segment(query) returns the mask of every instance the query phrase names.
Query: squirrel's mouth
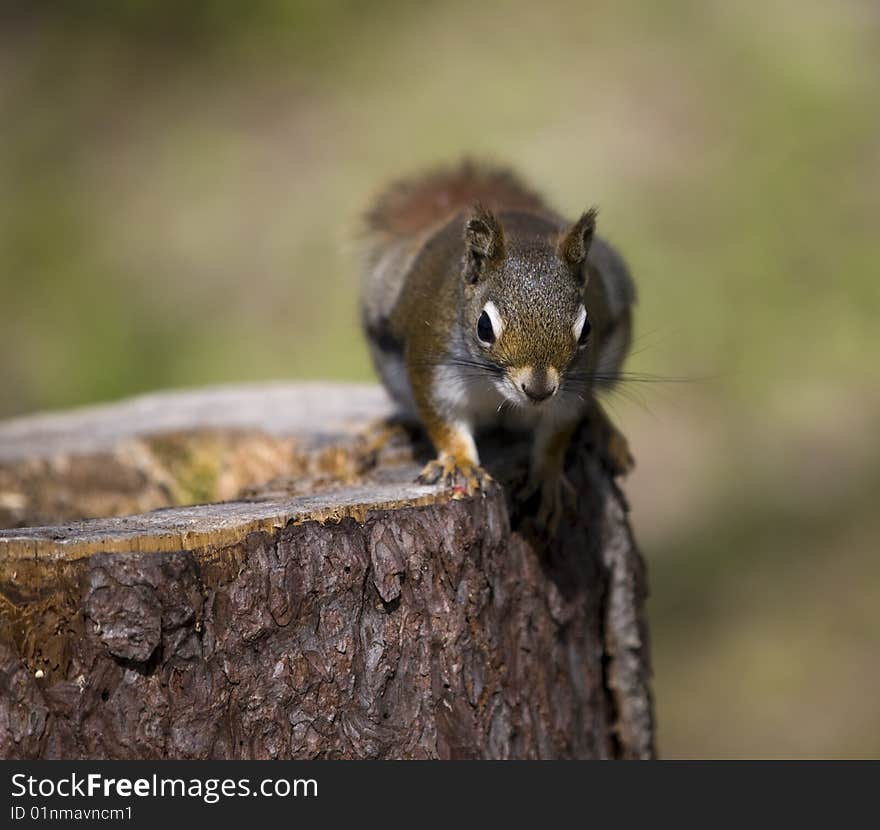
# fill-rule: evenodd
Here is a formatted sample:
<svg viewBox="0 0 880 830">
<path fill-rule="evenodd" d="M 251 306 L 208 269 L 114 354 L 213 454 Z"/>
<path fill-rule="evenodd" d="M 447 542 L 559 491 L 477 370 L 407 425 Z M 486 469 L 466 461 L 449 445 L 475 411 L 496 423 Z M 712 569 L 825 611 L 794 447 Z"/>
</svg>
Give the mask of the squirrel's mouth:
<svg viewBox="0 0 880 830">
<path fill-rule="evenodd" d="M 527 366 L 508 371 L 506 375 L 507 386 L 512 388 L 515 399 L 518 403 L 531 407 L 539 408 L 545 405 L 555 397 L 559 390 L 560 380 L 558 372 L 551 367 L 542 367 L 538 368 Z"/>
</svg>

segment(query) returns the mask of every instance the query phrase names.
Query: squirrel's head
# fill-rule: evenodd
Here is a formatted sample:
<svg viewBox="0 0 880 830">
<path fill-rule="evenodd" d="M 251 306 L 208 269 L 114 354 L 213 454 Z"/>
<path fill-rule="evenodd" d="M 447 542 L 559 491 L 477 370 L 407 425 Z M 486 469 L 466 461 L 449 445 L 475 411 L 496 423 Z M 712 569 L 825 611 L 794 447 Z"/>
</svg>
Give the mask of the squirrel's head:
<svg viewBox="0 0 880 830">
<path fill-rule="evenodd" d="M 478 206 L 466 221 L 464 234 L 465 250 L 462 268 L 464 334 L 471 356 L 496 370 L 495 386 L 508 400 L 522 406 L 540 406 L 554 398 L 561 387 L 566 374 L 580 353 L 588 348 L 591 324 L 584 300 L 587 275 L 586 259 L 595 230 L 596 209 L 585 212 L 575 224 L 562 233 L 538 219 L 531 224 L 525 216 L 506 237 L 498 217 Z"/>
</svg>

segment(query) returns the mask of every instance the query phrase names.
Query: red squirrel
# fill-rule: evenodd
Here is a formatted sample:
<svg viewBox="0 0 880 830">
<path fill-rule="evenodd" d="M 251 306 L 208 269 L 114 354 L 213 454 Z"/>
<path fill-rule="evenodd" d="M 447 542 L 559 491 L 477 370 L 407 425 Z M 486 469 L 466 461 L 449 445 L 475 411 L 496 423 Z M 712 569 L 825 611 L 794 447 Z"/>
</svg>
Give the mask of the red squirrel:
<svg viewBox="0 0 880 830">
<path fill-rule="evenodd" d="M 474 435 L 479 428 L 499 424 L 535 432 L 529 489 L 541 492 L 538 519 L 553 528 L 561 517 L 564 455 L 575 427 L 593 403 L 595 392 L 613 383 L 629 350 L 635 290 L 629 271 L 617 251 L 596 235 L 596 209 L 590 209 L 573 222 L 566 221 L 509 170 L 466 162 L 455 168 L 436 171 L 394 184 L 381 195 L 367 216 L 367 253 L 362 285 L 361 313 L 371 355 L 382 381 L 401 410 L 422 423 L 438 455 L 421 471 L 420 482 L 457 484 L 470 494 L 483 489 L 491 478 L 481 467 Z"/>
</svg>

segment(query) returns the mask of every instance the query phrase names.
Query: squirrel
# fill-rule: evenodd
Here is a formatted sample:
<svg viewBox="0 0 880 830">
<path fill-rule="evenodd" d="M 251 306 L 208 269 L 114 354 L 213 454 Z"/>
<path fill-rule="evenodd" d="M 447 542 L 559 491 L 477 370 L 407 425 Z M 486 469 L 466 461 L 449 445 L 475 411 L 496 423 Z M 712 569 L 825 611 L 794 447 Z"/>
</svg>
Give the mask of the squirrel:
<svg viewBox="0 0 880 830">
<path fill-rule="evenodd" d="M 595 393 L 613 384 L 630 347 L 635 289 L 630 273 L 618 252 L 595 234 L 597 210 L 591 207 L 574 222 L 567 222 L 508 169 L 468 161 L 395 183 L 382 193 L 366 216 L 366 252 L 361 295 L 361 316 L 373 363 L 403 417 L 416 418 L 424 427 L 438 456 L 422 469 L 418 482 L 429 484 L 444 483 L 470 495 L 486 489 L 492 479 L 481 467 L 474 436 L 480 428 L 502 426 L 535 431 L 527 496 L 540 492 L 539 523 L 554 530 L 564 509 L 564 455 L 576 426 L 595 402 Z M 617 443 L 620 473 L 632 464 L 624 438 L 611 427 L 612 444 Z"/>
</svg>

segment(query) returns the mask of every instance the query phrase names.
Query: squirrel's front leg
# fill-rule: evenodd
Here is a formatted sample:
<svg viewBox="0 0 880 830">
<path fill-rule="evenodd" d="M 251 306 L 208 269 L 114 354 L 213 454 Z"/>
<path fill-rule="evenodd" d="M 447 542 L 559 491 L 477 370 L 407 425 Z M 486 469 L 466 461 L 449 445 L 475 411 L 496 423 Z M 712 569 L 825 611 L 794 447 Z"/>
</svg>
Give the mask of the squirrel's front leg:
<svg viewBox="0 0 880 830">
<path fill-rule="evenodd" d="M 567 501 L 573 505 L 575 495 L 573 487 L 564 474 L 564 462 L 567 449 L 577 424 L 577 420 L 560 422 L 544 419 L 539 424 L 536 431 L 529 479 L 524 496 L 529 497 L 536 493 L 541 493 L 537 519 L 539 525 L 554 535 L 558 527 Z"/>
<path fill-rule="evenodd" d="M 419 483 L 430 484 L 442 483 L 455 488 L 468 495 L 483 491 L 492 480 L 490 475 L 480 467 L 476 447 L 470 427 L 462 422 L 447 423 L 434 416 L 425 417 L 423 413 L 423 422 L 437 454 L 437 458 L 429 462 L 423 469 L 418 478 Z"/>
<path fill-rule="evenodd" d="M 484 490 L 492 479 L 479 465 L 479 459 L 471 426 L 463 419 L 457 419 L 444 414 L 443 409 L 437 405 L 430 384 L 421 385 L 417 380 L 413 385 L 414 396 L 420 418 L 437 453 L 437 457 L 425 466 L 418 478 L 419 483 L 434 484 L 441 482 L 468 495 Z"/>
</svg>

